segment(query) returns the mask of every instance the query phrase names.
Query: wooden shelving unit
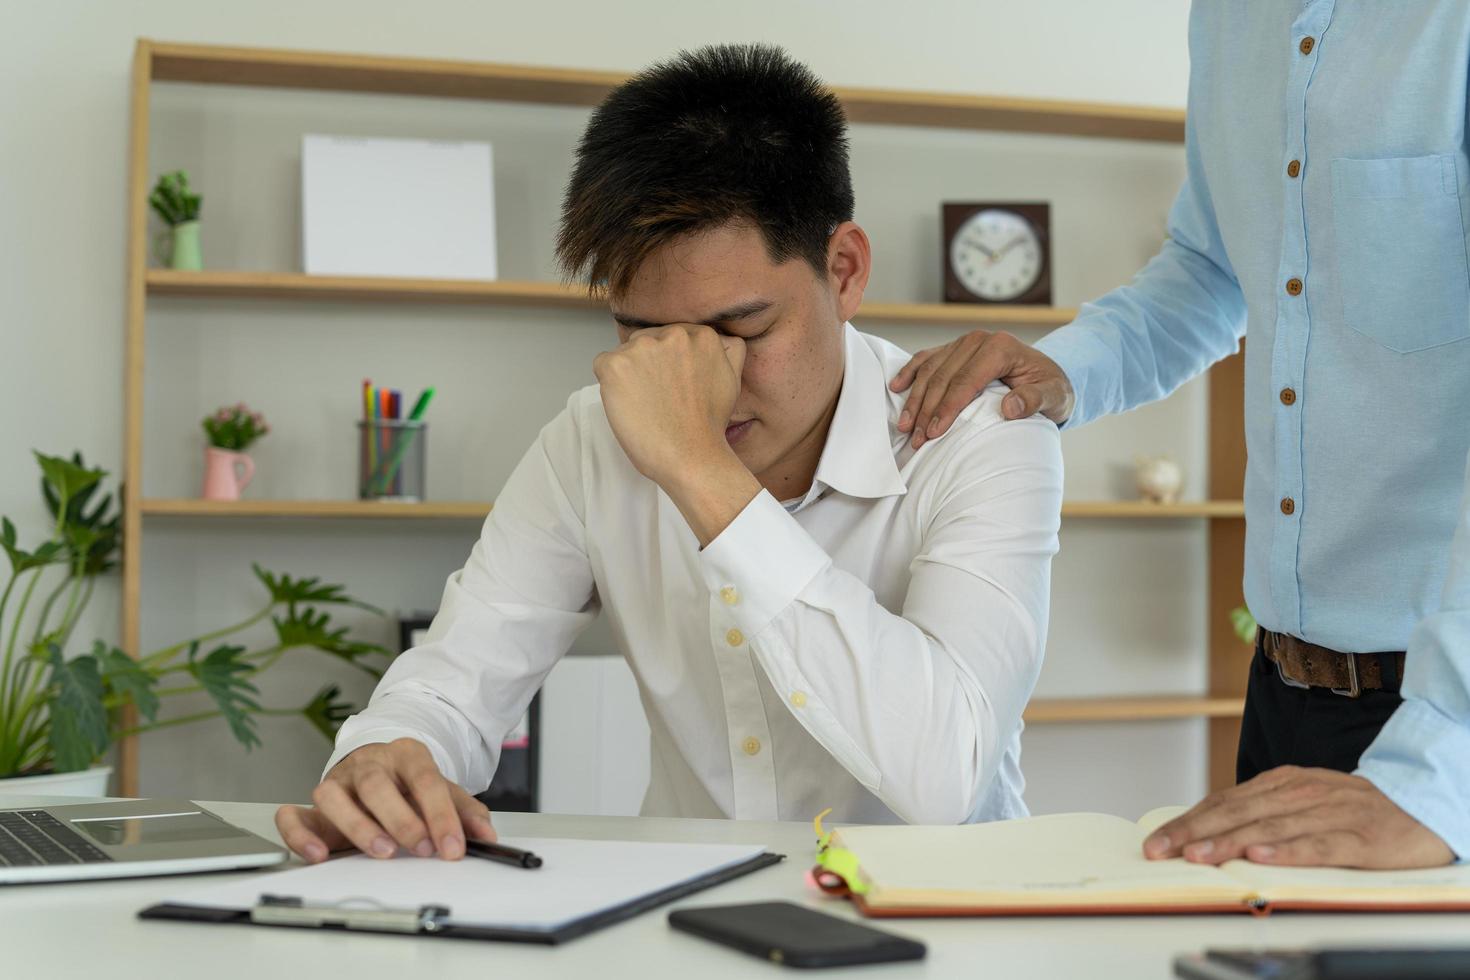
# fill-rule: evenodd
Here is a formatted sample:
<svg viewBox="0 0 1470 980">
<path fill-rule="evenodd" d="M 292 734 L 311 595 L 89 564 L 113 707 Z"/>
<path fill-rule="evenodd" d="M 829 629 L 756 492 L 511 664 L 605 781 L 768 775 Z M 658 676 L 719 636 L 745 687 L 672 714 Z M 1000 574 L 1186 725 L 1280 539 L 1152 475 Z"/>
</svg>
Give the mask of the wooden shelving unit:
<svg viewBox="0 0 1470 980">
<path fill-rule="evenodd" d="M 143 515 L 154 517 L 215 518 L 398 519 L 457 520 L 483 520 L 492 507 L 488 502 L 429 502 L 419 503 L 349 500 L 259 500 L 219 501 L 188 498 L 144 498 L 140 504 Z M 1239 518 L 1244 510 L 1240 501 L 1211 501 L 1158 504 L 1136 501 L 1122 502 L 1077 502 L 1063 504 L 1062 516 L 1067 519 L 1186 519 Z"/>
<path fill-rule="evenodd" d="M 1244 511 L 1243 501 L 1236 500 L 1182 501 L 1174 503 L 1154 503 L 1138 500 L 1134 501 L 1102 501 L 1064 502 L 1062 510 L 1063 517 L 1077 519 L 1105 519 L 1146 520 L 1193 518 L 1208 519 L 1243 519 Z"/>
<path fill-rule="evenodd" d="M 150 98 L 153 83 L 179 82 L 509 101 L 570 106 L 593 106 L 627 77 L 623 73 L 449 61 L 165 43 L 139 39 L 133 62 L 129 169 L 123 480 L 141 488 L 146 317 L 149 298 L 190 297 L 339 303 L 382 302 L 497 305 L 594 311 L 600 306 L 581 291 L 558 283 L 326 277 L 283 272 L 216 271 L 186 272 L 147 268 Z M 1067 520 L 1205 519 L 1210 533 L 1210 689 L 1206 696 L 1035 700 L 1025 715 L 1033 723 L 1132 721 L 1200 717 L 1210 719 L 1211 784 L 1224 785 L 1234 773 L 1224 764 L 1234 748 L 1244 681 L 1242 646 L 1229 631 L 1227 611 L 1239 602 L 1244 522 L 1238 495 L 1244 473 L 1240 360 L 1237 356 L 1212 371 L 1210 500 L 1161 506 L 1137 502 L 1076 502 L 1063 507 Z M 1115 105 L 859 88 L 836 89 L 852 122 L 1182 143 L 1185 115 L 1179 111 Z M 138 650 L 143 519 L 480 520 L 490 510 L 487 502 L 392 503 L 319 500 L 214 502 L 129 496 L 125 498 L 121 646 Z M 982 307 L 869 301 L 859 315 L 871 321 L 977 327 L 1051 327 L 1070 321 L 1076 310 L 1044 307 Z M 136 738 L 119 744 L 119 794 L 136 796 L 139 770 Z"/>
<path fill-rule="evenodd" d="M 548 282 L 314 276 L 296 273 L 220 271 L 193 272 L 151 268 L 145 275 L 148 295 L 216 298 L 333 301 L 343 302 L 390 301 L 407 303 L 512 305 L 528 307 L 604 310 L 606 306 L 578 287 Z M 859 317 L 887 322 L 988 326 L 1059 326 L 1075 318 L 1076 309 L 1033 306 L 975 306 L 890 302 L 866 302 L 860 310 Z"/>
<path fill-rule="evenodd" d="M 410 502 L 343 500 L 255 500 L 221 501 L 186 498 L 174 499 L 147 498 L 141 502 L 143 515 L 154 517 L 221 519 L 246 519 L 255 518 L 397 520 L 483 520 L 492 508 L 488 502 Z"/>
<path fill-rule="evenodd" d="M 151 80 L 459 98 L 582 106 L 594 106 L 629 76 L 619 72 L 344 54 L 146 42 L 149 46 Z M 834 88 L 852 122 L 1173 142 L 1184 141 L 1184 113 L 1176 110 L 1092 103 L 847 87 Z"/>
<path fill-rule="evenodd" d="M 1072 723 L 1183 719 L 1195 717 L 1238 719 L 1243 708 L 1243 699 L 1184 696 L 1158 696 L 1154 697 L 1056 699 L 1032 699 L 1024 713 L 1024 719 L 1029 724 Z"/>
</svg>

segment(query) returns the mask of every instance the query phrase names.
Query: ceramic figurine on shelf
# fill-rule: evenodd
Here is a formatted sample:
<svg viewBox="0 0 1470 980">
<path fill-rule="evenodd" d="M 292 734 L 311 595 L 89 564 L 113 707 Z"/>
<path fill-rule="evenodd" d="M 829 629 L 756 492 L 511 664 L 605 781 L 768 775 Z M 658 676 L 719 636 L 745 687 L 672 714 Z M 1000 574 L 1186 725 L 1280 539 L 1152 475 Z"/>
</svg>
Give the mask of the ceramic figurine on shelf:
<svg viewBox="0 0 1470 980">
<path fill-rule="evenodd" d="M 1167 456 L 1149 457 L 1135 457 L 1136 471 L 1136 484 L 1143 499 L 1156 503 L 1171 504 L 1176 502 L 1183 482 L 1183 473 L 1181 467 Z"/>
<path fill-rule="evenodd" d="M 254 475 L 254 463 L 244 452 L 255 440 L 269 433 L 270 429 L 260 412 L 251 412 L 243 402 L 232 407 L 222 407 L 214 414 L 204 419 L 202 424 L 211 443 L 206 449 L 205 468 L 202 495 L 204 499 L 219 500 L 237 500 Z"/>
<path fill-rule="evenodd" d="M 181 170 L 160 176 L 149 198 L 149 204 L 157 215 L 169 226 L 168 231 L 161 233 L 155 241 L 155 250 L 159 260 L 174 269 L 199 270 L 203 267 L 199 236 L 199 217 L 202 200 L 201 196 L 191 192 L 187 174 Z"/>
</svg>

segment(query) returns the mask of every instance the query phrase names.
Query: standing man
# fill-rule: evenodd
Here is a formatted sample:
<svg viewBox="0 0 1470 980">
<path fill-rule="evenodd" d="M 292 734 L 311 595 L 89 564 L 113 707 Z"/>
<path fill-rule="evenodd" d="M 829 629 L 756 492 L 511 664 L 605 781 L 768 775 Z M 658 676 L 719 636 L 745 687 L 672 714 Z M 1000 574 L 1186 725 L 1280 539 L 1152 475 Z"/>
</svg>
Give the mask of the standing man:
<svg viewBox="0 0 1470 980">
<path fill-rule="evenodd" d="M 1162 398 L 1234 350 L 1247 331 L 1245 394 L 1247 448 L 1245 598 L 1261 626 L 1251 674 L 1238 759 L 1239 786 L 1208 799 L 1148 839 L 1146 854 L 1216 863 L 1241 856 L 1264 863 L 1384 867 L 1430 866 L 1470 856 L 1470 509 L 1463 502 L 1470 441 L 1470 292 L 1466 240 L 1470 185 L 1466 131 L 1470 4 L 1460 2 L 1377 3 L 1325 0 L 1210 0 L 1191 11 L 1186 180 L 1170 215 L 1170 240 L 1134 281 L 1083 307 L 1076 321 L 1028 348 L 1007 335 L 973 334 L 915 358 L 893 386 L 916 382 L 900 424 L 918 447 L 945 430 L 955 411 L 994 378 L 1012 385 L 1003 412 L 1015 420 L 1038 412 L 1070 428 Z"/>
</svg>

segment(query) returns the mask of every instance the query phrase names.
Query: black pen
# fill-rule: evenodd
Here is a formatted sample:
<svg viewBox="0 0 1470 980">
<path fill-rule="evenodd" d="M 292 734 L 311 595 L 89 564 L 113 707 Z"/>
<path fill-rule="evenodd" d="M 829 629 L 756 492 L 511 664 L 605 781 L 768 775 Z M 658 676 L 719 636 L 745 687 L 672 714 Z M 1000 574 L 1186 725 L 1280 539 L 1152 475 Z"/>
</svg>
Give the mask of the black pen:
<svg viewBox="0 0 1470 980">
<path fill-rule="evenodd" d="M 503 844 L 466 840 L 466 856 L 481 858 L 500 862 L 528 869 L 540 868 L 543 863 L 542 859 L 534 853 Z"/>
</svg>

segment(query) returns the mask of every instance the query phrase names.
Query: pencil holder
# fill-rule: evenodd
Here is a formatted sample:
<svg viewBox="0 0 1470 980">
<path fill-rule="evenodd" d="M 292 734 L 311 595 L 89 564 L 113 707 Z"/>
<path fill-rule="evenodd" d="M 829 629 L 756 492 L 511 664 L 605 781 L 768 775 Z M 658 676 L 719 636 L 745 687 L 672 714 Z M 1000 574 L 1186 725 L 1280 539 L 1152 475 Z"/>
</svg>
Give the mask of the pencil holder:
<svg viewBox="0 0 1470 980">
<path fill-rule="evenodd" d="M 423 421 L 389 420 L 364 420 L 357 423 L 359 431 L 359 452 L 358 485 L 360 499 L 421 502 L 425 496 L 426 425 Z"/>
</svg>

